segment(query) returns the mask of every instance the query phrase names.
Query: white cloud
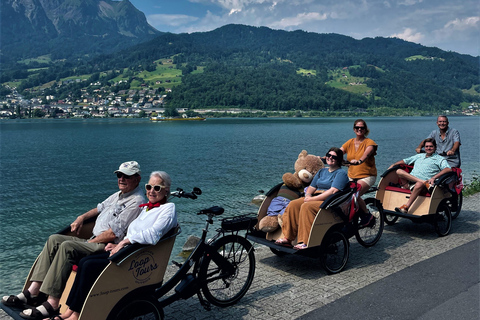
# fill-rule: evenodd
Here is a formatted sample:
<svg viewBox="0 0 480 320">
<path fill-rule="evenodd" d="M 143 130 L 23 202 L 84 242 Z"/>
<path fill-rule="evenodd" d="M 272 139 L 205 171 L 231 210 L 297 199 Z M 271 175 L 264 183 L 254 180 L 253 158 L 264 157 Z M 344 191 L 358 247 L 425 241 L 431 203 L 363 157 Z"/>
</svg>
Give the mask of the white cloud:
<svg viewBox="0 0 480 320">
<path fill-rule="evenodd" d="M 314 21 L 326 20 L 327 19 L 327 15 L 325 14 L 321 14 L 317 12 L 312 12 L 308 13 L 301 13 L 294 17 L 290 17 L 284 18 L 279 21 L 271 23 L 270 24 L 269 26 L 273 28 L 285 28 L 298 26 L 302 24 Z"/>
<path fill-rule="evenodd" d="M 405 1 L 401 1 L 400 0 L 399 5 L 403 5 L 407 6 L 416 5 L 417 3 L 421 3 L 424 1 L 422 0 L 403 0 Z"/>
<path fill-rule="evenodd" d="M 450 21 L 445 24 L 444 29 L 450 29 L 457 30 L 461 31 L 469 29 L 480 29 L 480 17 L 478 16 L 476 17 L 468 17 L 464 19 L 457 19 Z"/>
<path fill-rule="evenodd" d="M 390 37 L 402 39 L 407 41 L 416 43 L 420 43 L 424 36 L 423 34 L 419 32 L 415 32 L 415 30 L 410 28 L 405 28 L 403 32 L 391 35 Z"/>
<path fill-rule="evenodd" d="M 157 26 L 164 25 L 176 27 L 179 26 L 196 21 L 199 19 L 196 17 L 186 15 L 176 14 L 153 14 L 147 16 L 147 20 L 151 25 L 155 27 Z"/>
</svg>

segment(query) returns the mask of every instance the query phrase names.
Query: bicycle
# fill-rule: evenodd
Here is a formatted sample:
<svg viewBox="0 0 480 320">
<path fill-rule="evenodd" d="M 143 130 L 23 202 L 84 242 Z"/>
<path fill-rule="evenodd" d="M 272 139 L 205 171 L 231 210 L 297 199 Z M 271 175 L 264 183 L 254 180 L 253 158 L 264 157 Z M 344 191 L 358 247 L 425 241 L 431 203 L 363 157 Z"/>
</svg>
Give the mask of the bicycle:
<svg viewBox="0 0 480 320">
<path fill-rule="evenodd" d="M 283 236 L 281 227 L 274 231 L 266 233 L 260 230 L 258 224 L 255 226 L 256 231 L 248 235 L 248 239 L 266 246 L 277 256 L 283 256 L 287 254 L 297 254 L 319 259 L 322 266 L 328 274 L 335 274 L 341 272 L 347 264 L 350 250 L 348 239 L 354 236 L 363 247 L 370 247 L 375 245 L 381 237 L 384 227 L 384 218 L 383 209 L 380 202 L 374 198 L 364 199 L 368 210 L 373 217 L 367 226 L 361 226 L 361 217 L 359 212 L 358 199 L 359 184 L 355 181 L 351 181 L 349 187 L 328 197 L 320 206 L 319 210 L 311 227 L 310 235 L 306 249 L 300 250 L 276 244 L 275 240 Z M 267 210 L 273 198 L 275 198 L 283 183 L 280 183 L 268 191 L 257 213 L 258 221 L 267 215 Z M 371 188 L 367 193 L 373 192 L 377 188 Z"/>
<path fill-rule="evenodd" d="M 164 319 L 163 308 L 180 299 L 187 299 L 196 294 L 205 310 L 211 310 L 211 304 L 220 307 L 227 307 L 235 304 L 246 294 L 252 283 L 255 271 L 255 259 L 253 246 L 245 237 L 257 222 L 257 218 L 244 215 L 222 219 L 221 227 L 216 230 L 217 234 L 212 238 L 207 240 L 209 225 L 213 224 L 213 218 L 222 214 L 225 209 L 216 206 L 198 211 L 197 215 L 206 215 L 207 219 L 200 240 L 189 256 L 183 264 L 172 262 L 180 268 L 173 277 L 160 287 L 150 292 L 146 291 L 142 294 L 136 291 L 127 295 L 115 306 L 107 319 L 143 319 L 147 314 L 150 319 Z M 196 199 L 201 193 L 200 188 L 195 188 L 190 194 L 180 189 L 170 194 L 174 197 Z M 162 298 L 175 287 L 174 293 L 162 299 Z M 240 231 L 245 231 L 245 236 L 240 235 Z"/>
</svg>

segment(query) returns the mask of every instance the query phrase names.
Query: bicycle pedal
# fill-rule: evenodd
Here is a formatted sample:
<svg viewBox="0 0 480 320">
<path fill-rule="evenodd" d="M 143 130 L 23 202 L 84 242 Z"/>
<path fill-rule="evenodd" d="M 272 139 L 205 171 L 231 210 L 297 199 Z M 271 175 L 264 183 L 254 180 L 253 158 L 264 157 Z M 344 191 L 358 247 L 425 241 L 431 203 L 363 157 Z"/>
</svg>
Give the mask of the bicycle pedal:
<svg viewBox="0 0 480 320">
<path fill-rule="evenodd" d="M 182 264 L 173 260 L 172 259 L 172 263 L 179 268 L 183 265 Z"/>
</svg>

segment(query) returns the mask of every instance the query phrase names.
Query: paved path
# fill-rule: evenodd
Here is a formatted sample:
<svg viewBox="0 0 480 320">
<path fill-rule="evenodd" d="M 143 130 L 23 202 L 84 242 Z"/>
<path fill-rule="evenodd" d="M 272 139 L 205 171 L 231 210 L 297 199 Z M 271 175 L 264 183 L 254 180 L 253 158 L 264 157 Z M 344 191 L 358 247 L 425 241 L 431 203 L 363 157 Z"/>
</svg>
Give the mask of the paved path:
<svg viewBox="0 0 480 320">
<path fill-rule="evenodd" d="M 437 319 L 439 313 L 444 314 L 444 319 L 449 319 L 448 312 L 457 305 L 466 311 L 464 319 L 471 319 L 470 315 L 479 315 L 478 294 L 480 281 L 478 271 L 469 275 L 470 286 L 460 281 L 456 274 L 465 276 L 466 269 L 456 262 L 466 259 L 468 263 L 478 264 L 478 252 L 480 229 L 480 193 L 465 199 L 462 211 L 457 219 L 453 221 L 451 234 L 446 237 L 438 237 L 432 226 L 428 224 L 414 224 L 409 220 L 401 219 L 393 226 L 386 226 L 381 240 L 374 247 L 366 249 L 359 245 L 354 238 L 350 239 L 351 243 L 350 258 L 345 270 L 336 275 L 327 275 L 316 260 L 295 255 L 291 256 L 277 257 L 266 247 L 256 245 L 257 268 L 254 281 L 248 293 L 237 305 L 223 309 L 214 307 L 208 312 L 201 307 L 196 297 L 176 302 L 164 309 L 166 319 L 256 319 L 274 317 L 278 319 L 319 319 L 344 319 L 344 315 L 359 314 L 355 312 L 369 307 L 372 312 L 361 312 L 361 319 Z M 427 290 L 428 277 L 443 280 L 437 285 L 429 283 L 435 298 L 448 296 L 450 298 L 428 306 L 420 304 L 421 308 L 412 303 L 418 300 L 407 296 L 409 292 L 415 293 L 415 297 L 428 301 L 430 297 L 418 294 Z M 432 266 L 451 261 L 448 267 L 457 269 L 447 277 L 443 277 L 440 271 L 429 272 Z M 395 292 L 406 305 L 402 308 L 386 298 Z M 391 309 L 392 313 L 384 312 L 392 307 L 411 311 L 402 317 L 394 317 L 395 309 Z M 168 267 L 166 279 L 175 272 L 175 267 Z M 11 319 L 0 309 L 0 320 Z M 473 255 L 469 258 L 468 252 L 473 250 Z M 368 296 L 367 300 L 362 300 L 362 296 Z M 418 277 L 420 271 L 423 276 Z"/>
</svg>

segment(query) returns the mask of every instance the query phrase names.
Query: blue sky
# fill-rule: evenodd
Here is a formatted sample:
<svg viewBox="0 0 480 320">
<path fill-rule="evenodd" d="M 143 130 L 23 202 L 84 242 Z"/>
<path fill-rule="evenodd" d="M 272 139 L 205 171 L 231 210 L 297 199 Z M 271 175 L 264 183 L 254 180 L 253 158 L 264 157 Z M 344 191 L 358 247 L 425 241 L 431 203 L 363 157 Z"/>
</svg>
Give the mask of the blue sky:
<svg viewBox="0 0 480 320">
<path fill-rule="evenodd" d="M 132 4 L 145 14 L 149 23 L 159 31 L 177 33 L 206 32 L 231 23 L 255 26 L 263 26 L 290 31 L 301 30 L 319 33 L 337 33 L 360 39 L 367 37 L 395 37 L 427 46 L 433 46 L 442 49 L 476 56 L 480 55 L 479 47 L 480 23 L 480 0 L 474 0 L 170 0 L 129 0 Z"/>
</svg>

